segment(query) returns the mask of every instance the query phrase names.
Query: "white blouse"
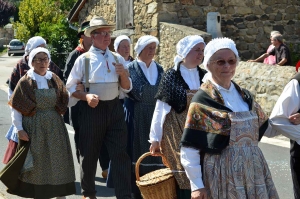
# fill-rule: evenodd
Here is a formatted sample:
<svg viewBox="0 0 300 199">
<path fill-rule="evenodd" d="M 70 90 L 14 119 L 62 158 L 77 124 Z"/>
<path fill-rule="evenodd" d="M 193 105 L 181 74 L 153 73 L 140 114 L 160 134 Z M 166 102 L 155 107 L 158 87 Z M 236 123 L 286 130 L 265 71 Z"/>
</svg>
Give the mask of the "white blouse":
<svg viewBox="0 0 300 199">
<path fill-rule="evenodd" d="M 270 124 L 272 128 L 268 128 L 266 133 L 264 134 L 269 137 L 272 137 L 281 134 L 295 141 L 299 144 L 300 144 L 300 125 L 296 125 L 292 124 L 289 120 L 289 116 L 295 114 L 300 108 L 300 89 L 299 84 L 297 80 L 293 79 L 286 85 L 282 93 L 276 103 L 273 109 L 269 119 L 270 119 Z"/>
<path fill-rule="evenodd" d="M 132 62 L 130 60 L 126 61 L 125 59 L 124 64 L 124 66 L 126 66 Z"/>
<path fill-rule="evenodd" d="M 150 138 L 149 142 L 152 143 L 153 141 L 157 141 L 160 142 L 162 138 L 162 130 L 166 115 L 170 112 L 171 108 L 172 107 L 168 104 L 159 100 L 157 100 L 152 120 L 150 130 L 149 138 Z M 190 69 L 186 68 L 182 63 L 180 66 L 180 71 L 183 78 L 191 90 L 197 90 L 200 86 L 199 73 L 197 69 L 197 68 Z M 178 67 L 174 68 L 175 69 Z"/>
<path fill-rule="evenodd" d="M 156 64 L 152 59 L 152 62 L 151 62 L 149 67 L 146 66 L 145 62 L 142 61 L 137 58 L 138 59 L 136 59 L 144 74 L 150 84 L 151 85 L 155 85 L 158 77 L 158 72 Z"/>
<path fill-rule="evenodd" d="M 199 164 L 200 160 L 200 150 L 197 150 L 193 148 L 183 147 L 181 147 L 181 163 L 185 169 L 187 175 L 190 181 L 191 186 L 191 190 L 194 191 L 201 188 L 204 188 L 204 185 L 202 179 L 201 165 Z M 229 89 L 226 89 L 222 87 L 217 84 L 211 79 L 210 79 L 213 84 L 215 85 L 217 89 L 221 94 L 224 100 L 225 104 L 225 106 L 229 108 L 233 111 L 236 112 L 245 111 L 249 111 L 249 109 L 248 105 L 242 98 L 239 94 L 232 82 Z"/>
<path fill-rule="evenodd" d="M 51 79 L 52 77 L 52 72 L 48 70 L 44 76 L 41 76 L 34 72 L 33 69 L 31 69 L 27 71 L 27 74 L 29 77 L 37 82 L 37 85 L 38 89 L 49 89 L 47 79 Z M 11 115 L 13 124 L 16 128 L 18 131 L 23 130 L 22 121 L 22 114 L 18 111 L 12 108 L 12 110 Z"/>
</svg>

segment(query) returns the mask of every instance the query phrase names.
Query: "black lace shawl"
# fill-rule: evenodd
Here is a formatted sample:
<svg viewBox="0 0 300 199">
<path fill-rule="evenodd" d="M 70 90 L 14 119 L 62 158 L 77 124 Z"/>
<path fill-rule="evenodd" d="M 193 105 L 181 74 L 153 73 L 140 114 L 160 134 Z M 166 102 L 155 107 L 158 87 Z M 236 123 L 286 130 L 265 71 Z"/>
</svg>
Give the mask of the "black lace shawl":
<svg viewBox="0 0 300 199">
<path fill-rule="evenodd" d="M 186 90 L 190 90 L 189 86 L 187 84 L 184 80 L 182 76 L 181 77 L 180 67 L 181 61 L 178 65 L 177 70 L 176 70 L 172 68 L 166 71 L 166 72 L 163 76 L 159 86 L 158 91 L 155 97 L 155 98 L 160 100 L 168 104 L 174 109 L 176 113 L 180 113 L 184 111 L 186 109 L 187 103 L 187 99 Z M 200 83 L 202 82 L 202 79 L 207 71 L 202 69 L 198 66 L 197 67 L 199 73 Z"/>
</svg>

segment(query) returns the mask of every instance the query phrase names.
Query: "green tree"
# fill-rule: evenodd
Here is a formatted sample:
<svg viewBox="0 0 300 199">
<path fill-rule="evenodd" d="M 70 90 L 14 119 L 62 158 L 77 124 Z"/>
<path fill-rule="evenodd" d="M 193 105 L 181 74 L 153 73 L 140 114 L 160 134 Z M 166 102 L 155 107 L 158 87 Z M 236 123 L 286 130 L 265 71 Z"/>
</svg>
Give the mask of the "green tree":
<svg viewBox="0 0 300 199">
<path fill-rule="evenodd" d="M 10 21 L 9 22 L 10 16 L 11 18 L 14 14 L 16 10 L 16 8 L 13 4 L 3 0 L 0 0 L 0 27 L 2 27 L 9 23 Z"/>
<path fill-rule="evenodd" d="M 50 49 L 51 53 L 51 58 L 59 67 L 63 69 L 65 65 L 65 59 L 66 61 L 68 55 L 74 48 L 78 43 L 77 32 L 69 27 L 68 20 L 67 22 L 66 17 L 61 17 L 59 23 L 53 24 L 46 22 L 41 24 L 40 29 L 40 34 L 43 38 L 47 38 L 48 41 L 51 45 Z"/>
<path fill-rule="evenodd" d="M 77 44 L 78 40 L 76 37 L 76 31 L 72 30 L 69 26 L 68 22 L 66 19 L 68 13 L 74 4 L 76 0 L 24 0 L 20 2 L 19 13 L 19 21 L 15 22 L 14 25 L 16 29 L 16 37 L 24 42 L 25 42 L 30 38 L 37 35 L 41 36 L 46 39 L 48 44 L 49 44 L 51 52 L 51 58 L 59 67 L 64 68 L 64 62 L 68 54 Z"/>
<path fill-rule="evenodd" d="M 57 9 L 53 0 L 25 0 L 20 3 L 19 12 L 19 19 L 20 21 L 15 23 L 15 27 L 17 31 L 16 33 L 16 37 L 21 40 L 25 42 L 31 37 L 37 35 L 40 31 L 40 25 L 45 22 L 54 23 L 58 23 L 61 12 L 59 9 Z"/>
</svg>

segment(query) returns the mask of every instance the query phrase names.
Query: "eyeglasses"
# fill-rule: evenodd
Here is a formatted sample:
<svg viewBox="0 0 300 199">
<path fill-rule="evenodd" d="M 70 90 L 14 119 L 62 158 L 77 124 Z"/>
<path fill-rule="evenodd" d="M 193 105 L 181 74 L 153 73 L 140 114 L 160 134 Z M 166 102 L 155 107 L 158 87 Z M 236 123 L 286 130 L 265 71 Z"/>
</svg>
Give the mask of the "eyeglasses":
<svg viewBox="0 0 300 199">
<path fill-rule="evenodd" d="M 114 32 L 112 31 L 101 31 L 99 32 L 93 32 L 93 34 L 98 34 L 102 36 L 105 36 L 110 35 Z"/>
<path fill-rule="evenodd" d="M 221 59 L 219 60 L 210 61 L 210 63 L 215 63 L 219 66 L 225 66 L 227 62 L 229 65 L 233 65 L 236 64 L 237 60 L 238 59 L 231 59 L 226 61 L 226 60 Z"/>
<path fill-rule="evenodd" d="M 36 58 L 38 59 L 33 59 L 33 61 L 39 64 L 41 63 L 45 63 L 49 61 L 49 58 L 47 57 L 43 59 L 40 59 Z"/>
</svg>

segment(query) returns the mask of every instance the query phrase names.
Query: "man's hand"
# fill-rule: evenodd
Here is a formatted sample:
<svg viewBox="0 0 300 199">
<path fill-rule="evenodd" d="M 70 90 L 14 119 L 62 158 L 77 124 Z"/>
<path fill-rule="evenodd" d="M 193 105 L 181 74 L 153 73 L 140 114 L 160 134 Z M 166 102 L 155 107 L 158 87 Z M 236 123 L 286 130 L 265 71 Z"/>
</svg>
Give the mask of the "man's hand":
<svg viewBox="0 0 300 199">
<path fill-rule="evenodd" d="M 196 190 L 191 193 L 191 199 L 207 199 L 207 193 L 205 188 L 201 188 L 201 189 Z"/>
<path fill-rule="evenodd" d="M 84 86 L 82 83 L 78 83 L 76 87 L 76 91 L 80 91 L 84 92 L 85 87 Z"/>
<path fill-rule="evenodd" d="M 99 99 L 100 98 L 96 95 L 94 94 L 87 94 L 86 97 L 86 101 L 87 101 L 89 106 L 93 108 L 94 108 L 98 105 Z"/>
<path fill-rule="evenodd" d="M 128 71 L 124 68 L 123 64 L 117 63 L 112 63 L 115 67 L 115 69 L 116 73 L 120 76 L 127 76 L 128 78 Z"/>
<path fill-rule="evenodd" d="M 153 141 L 151 144 L 149 149 L 152 155 L 157 156 L 155 154 L 156 152 L 160 152 L 160 146 L 158 141 Z"/>
<path fill-rule="evenodd" d="M 27 133 L 23 130 L 19 130 L 21 131 L 18 131 L 18 135 L 19 139 L 25 141 L 29 141 L 29 137 Z"/>
<path fill-rule="evenodd" d="M 299 125 L 300 123 L 300 113 L 296 113 L 294 114 L 290 116 L 289 115 L 289 120 L 292 124 L 297 125 Z"/>
</svg>

